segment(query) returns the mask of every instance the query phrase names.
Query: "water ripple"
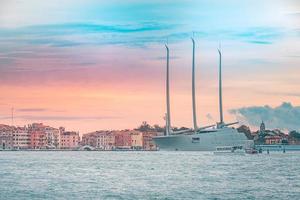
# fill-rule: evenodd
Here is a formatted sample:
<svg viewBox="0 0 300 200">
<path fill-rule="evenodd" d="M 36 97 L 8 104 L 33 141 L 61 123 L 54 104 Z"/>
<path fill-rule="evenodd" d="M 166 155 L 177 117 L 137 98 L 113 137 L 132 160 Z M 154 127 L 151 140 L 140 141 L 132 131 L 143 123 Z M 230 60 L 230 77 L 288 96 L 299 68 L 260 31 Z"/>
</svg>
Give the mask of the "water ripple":
<svg viewBox="0 0 300 200">
<path fill-rule="evenodd" d="M 205 152 L 0 152 L 0 199 L 120 199 L 124 200 L 133 199 L 225 199 L 300 199 L 300 158 L 300 154 L 289 152 L 285 154 L 280 153 L 240 156 L 215 156 L 211 153 Z"/>
</svg>

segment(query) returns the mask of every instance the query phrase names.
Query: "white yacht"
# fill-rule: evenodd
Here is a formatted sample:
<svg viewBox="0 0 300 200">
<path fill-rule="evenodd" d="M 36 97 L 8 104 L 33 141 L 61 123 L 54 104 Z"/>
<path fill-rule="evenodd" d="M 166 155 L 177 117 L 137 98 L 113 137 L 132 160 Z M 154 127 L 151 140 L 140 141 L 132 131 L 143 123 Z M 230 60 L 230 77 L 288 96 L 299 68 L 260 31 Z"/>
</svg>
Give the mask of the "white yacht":
<svg viewBox="0 0 300 200">
<path fill-rule="evenodd" d="M 196 110 L 195 83 L 195 42 L 192 37 L 193 50 L 192 59 L 192 97 L 193 119 L 193 129 L 177 132 L 173 132 L 171 128 L 170 109 L 169 79 L 169 49 L 167 45 L 166 46 L 167 53 L 166 94 L 166 106 L 167 110 L 166 115 L 166 131 L 165 135 L 161 136 L 157 136 L 153 138 L 156 144 L 160 150 L 167 150 L 172 151 L 176 150 L 183 151 L 215 151 L 216 147 L 223 146 L 244 146 L 253 142 L 248 140 L 244 133 L 240 133 L 234 128 L 229 127 L 232 125 L 237 124 L 237 122 L 225 124 L 223 120 L 222 93 L 222 55 L 220 49 L 218 49 L 219 57 L 219 100 L 220 122 L 215 125 L 212 125 L 204 127 L 197 127 Z"/>
</svg>

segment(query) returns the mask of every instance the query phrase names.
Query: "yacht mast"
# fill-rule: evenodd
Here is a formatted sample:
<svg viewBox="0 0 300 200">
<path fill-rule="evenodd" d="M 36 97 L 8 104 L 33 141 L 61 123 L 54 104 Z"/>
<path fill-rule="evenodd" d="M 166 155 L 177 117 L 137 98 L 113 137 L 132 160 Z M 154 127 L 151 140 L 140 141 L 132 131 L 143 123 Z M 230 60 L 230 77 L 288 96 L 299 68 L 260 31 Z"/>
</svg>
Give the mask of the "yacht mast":
<svg viewBox="0 0 300 200">
<path fill-rule="evenodd" d="M 167 110 L 166 119 L 166 134 L 167 136 L 170 135 L 171 131 L 170 114 L 170 100 L 169 83 L 169 49 L 167 45 L 165 45 L 167 53 L 167 60 L 166 69 L 167 67 L 166 72 L 166 106 Z"/>
<path fill-rule="evenodd" d="M 196 111 L 196 105 L 195 88 L 195 43 L 194 38 L 191 38 L 193 46 L 192 59 L 192 101 L 193 117 L 193 121 L 194 131 L 196 132 L 198 128 L 197 124 Z"/>
</svg>

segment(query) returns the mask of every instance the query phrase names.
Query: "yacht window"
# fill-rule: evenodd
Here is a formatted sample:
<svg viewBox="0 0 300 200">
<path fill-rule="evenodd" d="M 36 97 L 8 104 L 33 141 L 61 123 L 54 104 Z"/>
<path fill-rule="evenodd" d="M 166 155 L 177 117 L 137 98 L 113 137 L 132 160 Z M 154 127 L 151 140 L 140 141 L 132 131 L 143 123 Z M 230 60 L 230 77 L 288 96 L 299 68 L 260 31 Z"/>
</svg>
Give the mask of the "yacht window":
<svg viewBox="0 0 300 200">
<path fill-rule="evenodd" d="M 192 142 L 195 143 L 199 143 L 200 142 L 200 138 L 198 137 L 194 137 L 196 138 L 192 138 Z"/>
</svg>

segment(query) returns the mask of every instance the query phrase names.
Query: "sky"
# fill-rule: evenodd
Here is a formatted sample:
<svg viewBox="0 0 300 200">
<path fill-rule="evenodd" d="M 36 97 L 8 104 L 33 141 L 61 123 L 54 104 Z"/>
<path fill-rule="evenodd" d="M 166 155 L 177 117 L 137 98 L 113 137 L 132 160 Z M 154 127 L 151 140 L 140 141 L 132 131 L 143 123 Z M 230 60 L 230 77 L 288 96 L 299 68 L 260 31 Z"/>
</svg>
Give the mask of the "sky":
<svg viewBox="0 0 300 200">
<path fill-rule="evenodd" d="M 0 123 L 11 124 L 11 109 L 14 108 L 14 125 L 23 125 L 35 122 L 42 122 L 55 127 L 64 126 L 68 129 L 84 133 L 95 130 L 106 129 L 121 129 L 137 127 L 143 121 L 153 124 L 164 125 L 165 101 L 165 48 L 163 44 L 168 43 L 170 49 L 171 103 L 172 125 L 192 127 L 191 92 L 191 70 L 192 44 L 190 38 L 194 36 L 196 43 L 196 84 L 198 124 L 202 126 L 212 124 L 218 121 L 218 56 L 217 49 L 220 44 L 223 54 L 223 86 L 225 121 L 230 122 L 237 120 L 256 128 L 263 119 L 267 127 L 287 129 L 300 129 L 300 78 L 300 3 L 296 0 L 230 0 L 226 1 L 216 0 L 167 0 L 163 1 L 153 0 L 113 0 L 107 1 L 97 0 L 53 0 L 49 1 L 29 0 L 0 0 Z M 286 115 L 296 118 L 285 124 Z M 267 113 L 274 113 L 271 117 Z"/>
</svg>

